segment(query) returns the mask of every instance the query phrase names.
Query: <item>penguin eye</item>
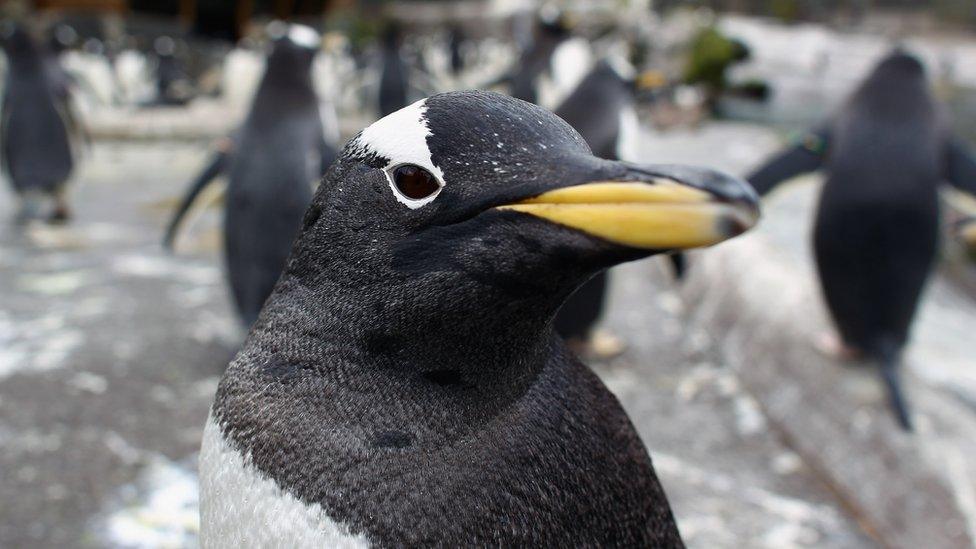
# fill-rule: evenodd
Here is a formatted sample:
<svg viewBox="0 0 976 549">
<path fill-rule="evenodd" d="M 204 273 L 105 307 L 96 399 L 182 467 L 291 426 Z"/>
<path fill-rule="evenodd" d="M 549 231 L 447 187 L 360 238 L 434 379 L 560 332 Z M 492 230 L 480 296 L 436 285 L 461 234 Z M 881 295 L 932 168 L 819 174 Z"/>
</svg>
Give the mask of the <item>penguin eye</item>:
<svg viewBox="0 0 976 549">
<path fill-rule="evenodd" d="M 430 197 L 440 189 L 440 185 L 434 175 L 427 170 L 419 166 L 411 164 L 406 164 L 396 167 L 392 175 L 393 181 L 397 189 L 404 197 L 415 200 L 418 200 Z"/>
</svg>

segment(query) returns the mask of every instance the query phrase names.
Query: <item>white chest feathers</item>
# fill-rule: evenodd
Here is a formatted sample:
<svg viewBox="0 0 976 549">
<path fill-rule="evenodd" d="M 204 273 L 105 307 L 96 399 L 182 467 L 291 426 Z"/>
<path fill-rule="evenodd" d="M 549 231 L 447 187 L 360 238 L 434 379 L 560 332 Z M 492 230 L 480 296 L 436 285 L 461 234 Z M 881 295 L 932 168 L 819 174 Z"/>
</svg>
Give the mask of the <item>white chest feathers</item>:
<svg viewBox="0 0 976 549">
<path fill-rule="evenodd" d="M 369 547 L 366 536 L 351 534 L 345 526 L 330 518 L 318 504 L 307 505 L 284 490 L 250 463 L 250 458 L 244 456 L 225 439 L 219 426 L 209 417 L 205 428 L 200 456 L 201 545 L 204 549 L 219 548 L 353 548 Z"/>
</svg>

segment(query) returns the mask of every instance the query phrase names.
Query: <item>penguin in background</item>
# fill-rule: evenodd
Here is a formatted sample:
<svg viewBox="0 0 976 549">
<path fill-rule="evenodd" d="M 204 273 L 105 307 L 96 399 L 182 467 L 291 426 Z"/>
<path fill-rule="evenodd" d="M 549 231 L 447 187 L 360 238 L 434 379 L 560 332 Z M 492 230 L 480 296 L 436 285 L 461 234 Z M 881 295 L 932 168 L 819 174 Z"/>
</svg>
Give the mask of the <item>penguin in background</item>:
<svg viewBox="0 0 976 549">
<path fill-rule="evenodd" d="M 81 132 L 81 126 L 70 101 L 69 81 L 62 69 L 56 71 L 51 68 L 51 62 L 25 29 L 8 20 L 0 25 L 0 42 L 7 57 L 7 68 L 0 119 L 0 162 L 7 178 L 22 201 L 16 221 L 23 223 L 44 215 L 46 203 L 52 204 L 46 217 L 50 223 L 61 223 L 70 219 L 71 213 L 66 194 L 66 186 L 75 165 L 75 154 L 72 147 L 72 137 Z"/>
<path fill-rule="evenodd" d="M 184 61 L 178 54 L 177 41 L 169 36 L 158 36 L 153 43 L 153 56 L 155 63 L 154 75 L 155 79 L 156 96 L 149 104 L 149 106 L 183 106 L 193 99 L 194 94 L 193 85 L 184 65 Z"/>
<path fill-rule="evenodd" d="M 777 155 L 747 178 L 761 196 L 771 191 L 776 184 L 804 172 L 823 170 L 826 176 L 817 207 L 813 246 L 822 292 L 839 337 L 824 344 L 835 357 L 864 358 L 878 365 L 899 425 L 908 431 L 912 429 L 912 420 L 899 377 L 903 349 L 907 345 L 916 308 L 937 256 L 939 232 L 939 186 L 944 181 L 976 195 L 976 162 L 963 143 L 950 132 L 927 85 L 924 68 L 914 56 L 897 49 L 879 63 L 832 120 L 807 133 L 795 146 Z"/>
<path fill-rule="evenodd" d="M 558 47 L 571 37 L 571 22 L 566 14 L 553 10 L 544 10 L 536 21 L 530 45 L 523 50 L 516 64 L 510 72 L 487 87 L 507 82 L 510 88 L 509 93 L 512 97 L 539 104 L 538 81 L 543 75 L 551 71 L 552 58 Z"/>
<path fill-rule="evenodd" d="M 465 34 L 460 25 L 454 25 L 450 30 L 448 40 L 448 46 L 451 72 L 454 77 L 459 77 L 463 71 L 465 63 L 463 52 L 465 38 Z"/>
<path fill-rule="evenodd" d="M 391 22 L 387 26 L 383 33 L 381 47 L 381 69 L 378 98 L 379 114 L 383 117 L 404 107 L 407 103 L 409 80 L 409 68 L 402 54 L 403 33 L 399 23 Z"/>
<path fill-rule="evenodd" d="M 635 107 L 635 96 L 645 88 L 646 78 L 638 78 L 633 68 L 621 58 L 609 57 L 597 62 L 577 87 L 556 110 L 555 114 L 571 125 L 585 140 L 595 156 L 609 160 L 633 159 L 635 153 L 625 150 L 633 141 L 639 131 L 639 123 Z M 607 271 L 601 271 L 579 288 L 564 304 L 555 321 L 556 331 L 565 338 L 570 347 L 579 356 L 597 358 L 609 357 L 620 352 L 624 344 L 608 334 L 598 340 L 593 338 L 593 327 L 602 315 L 609 277 Z"/>
<path fill-rule="evenodd" d="M 745 230 L 757 221 L 756 197 L 746 183 L 710 170 L 670 165 L 637 165 L 596 158 L 572 127 L 540 107 L 498 94 L 474 91 L 434 95 L 374 123 L 348 143 L 320 186 L 306 214 L 284 273 L 242 348 L 222 378 L 206 425 L 200 456 L 202 546 L 364 547 L 369 546 L 629 546 L 671 548 L 683 546 L 674 518 L 643 443 L 618 402 L 594 374 L 573 356 L 551 327 L 560 303 L 583 281 L 604 268 L 666 250 L 715 244 Z"/>
<path fill-rule="evenodd" d="M 313 182 L 317 181 L 336 157 L 335 147 L 326 140 L 320 116 L 319 103 L 311 78 L 312 63 L 320 45 L 319 34 L 308 26 L 275 24 L 268 29 L 274 43 L 263 75 L 249 113 L 242 127 L 222 142 L 203 171 L 190 185 L 168 227 L 163 245 L 170 250 L 184 218 L 202 192 L 218 175 L 226 174 L 228 178 L 223 229 L 227 273 L 237 310 L 243 323 L 248 326 L 252 324 L 283 269 L 292 241 L 301 224 L 302 215 L 311 199 Z"/>
</svg>

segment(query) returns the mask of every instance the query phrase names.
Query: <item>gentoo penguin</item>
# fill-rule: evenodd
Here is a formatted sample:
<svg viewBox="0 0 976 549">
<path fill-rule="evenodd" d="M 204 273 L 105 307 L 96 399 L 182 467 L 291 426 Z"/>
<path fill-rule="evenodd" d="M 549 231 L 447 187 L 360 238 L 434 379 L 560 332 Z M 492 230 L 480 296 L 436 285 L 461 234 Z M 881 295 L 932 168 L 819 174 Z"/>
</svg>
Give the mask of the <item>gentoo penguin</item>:
<svg viewBox="0 0 976 549">
<path fill-rule="evenodd" d="M 671 511 L 642 442 L 617 401 L 592 372 L 571 355 L 551 326 L 560 303 L 584 280 L 608 266 L 665 250 L 712 244 L 741 233 L 756 220 L 755 197 L 745 183 L 716 172 L 675 165 L 643 166 L 598 159 L 570 126 L 545 109 L 503 95 L 474 91 L 434 95 L 374 123 L 348 143 L 316 192 L 282 276 L 242 348 L 221 380 L 205 431 L 201 453 L 201 539 L 203 547 L 516 546 L 682 546 Z"/>
<path fill-rule="evenodd" d="M 553 55 L 559 46 L 571 37 L 569 21 L 565 14 L 553 12 L 541 14 L 533 31 L 531 44 L 521 54 L 517 63 L 511 72 L 501 79 L 510 83 L 510 95 L 519 99 L 535 103 L 539 102 L 537 87 L 539 78 L 545 73 L 551 70 L 551 62 Z"/>
<path fill-rule="evenodd" d="M 167 230 L 164 245 L 170 248 L 184 216 L 204 188 L 220 174 L 226 172 L 229 178 L 225 202 L 224 239 L 228 279 L 240 317 L 247 326 L 253 322 L 274 285 L 284 265 L 293 239 L 301 224 L 302 215 L 311 199 L 312 185 L 336 157 L 335 148 L 326 140 L 319 114 L 319 104 L 310 75 L 312 63 L 319 44 L 318 34 L 309 27 L 293 25 L 283 28 L 275 40 L 249 114 L 243 125 L 213 156 L 209 164 L 189 188 Z"/>
<path fill-rule="evenodd" d="M 615 68 L 608 60 L 601 60 L 592 69 L 569 97 L 554 112 L 573 127 L 583 138 L 595 156 L 610 160 L 620 160 L 624 140 L 639 125 L 633 103 L 637 84 L 629 67 Z M 592 327 L 601 315 L 605 298 L 608 274 L 602 270 L 577 290 L 565 303 L 556 318 L 555 325 L 556 331 L 568 341 L 573 349 L 585 355 Z"/>
<path fill-rule="evenodd" d="M 153 42 L 153 52 L 155 60 L 155 78 L 156 96 L 150 105 L 175 106 L 182 106 L 187 104 L 193 97 L 192 83 L 185 69 L 183 60 L 179 56 L 177 50 L 177 42 L 171 36 L 159 36 Z"/>
<path fill-rule="evenodd" d="M 769 192 L 778 182 L 803 172 L 822 169 L 827 173 L 817 210 L 814 232 L 814 250 L 823 295 L 840 337 L 835 351 L 846 356 L 860 355 L 878 364 L 899 423 L 907 430 L 913 425 L 899 379 L 902 350 L 908 341 L 914 312 L 936 257 L 939 228 L 938 187 L 943 179 L 976 193 L 976 163 L 941 122 L 939 110 L 928 89 L 922 64 L 912 56 L 897 50 L 882 60 L 833 119 L 803 137 L 797 145 L 777 156 L 748 178 L 760 195 Z"/>
<path fill-rule="evenodd" d="M 77 118 L 73 118 L 67 79 L 56 78 L 49 62 L 25 29 L 11 22 L 5 22 L 0 30 L 0 41 L 7 56 L 8 64 L 0 122 L 0 159 L 5 174 L 22 201 L 22 207 L 17 220 L 24 222 L 38 215 L 43 202 L 51 199 L 54 204 L 48 219 L 53 222 L 64 222 L 71 216 L 65 193 L 65 187 L 75 164 L 71 143 L 71 133 L 79 129 Z"/>
<path fill-rule="evenodd" d="M 381 63 L 381 70 L 378 99 L 380 117 L 385 116 L 402 108 L 407 104 L 408 87 L 409 83 L 408 68 L 402 56 L 401 50 L 402 44 L 402 32 L 399 24 L 393 22 L 386 28 L 382 38 Z"/>
</svg>

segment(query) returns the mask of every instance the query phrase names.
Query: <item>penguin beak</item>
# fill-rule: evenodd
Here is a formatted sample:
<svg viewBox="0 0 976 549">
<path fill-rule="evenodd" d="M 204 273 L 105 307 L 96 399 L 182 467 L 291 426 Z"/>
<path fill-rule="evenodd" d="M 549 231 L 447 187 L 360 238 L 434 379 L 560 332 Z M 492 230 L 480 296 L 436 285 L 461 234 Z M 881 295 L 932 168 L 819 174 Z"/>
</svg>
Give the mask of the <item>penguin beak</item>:
<svg viewBox="0 0 976 549">
<path fill-rule="evenodd" d="M 713 171 L 681 166 L 631 167 L 625 180 L 601 180 L 554 189 L 521 201 L 496 207 L 500 210 L 510 210 L 534 216 L 622 246 L 645 250 L 676 250 L 709 246 L 737 236 L 755 225 L 759 217 L 758 200 L 753 190 L 744 181 Z"/>
</svg>

